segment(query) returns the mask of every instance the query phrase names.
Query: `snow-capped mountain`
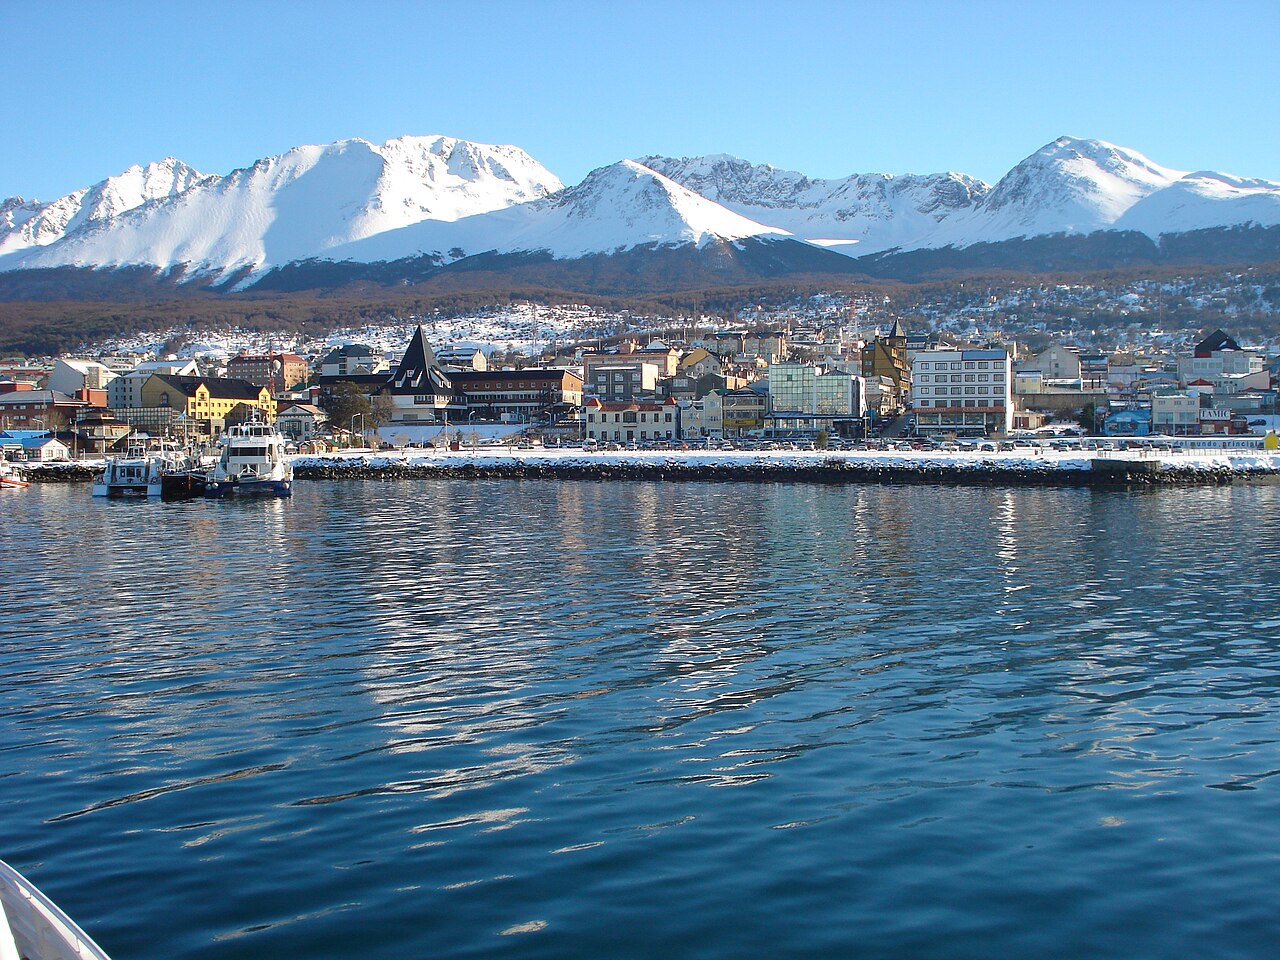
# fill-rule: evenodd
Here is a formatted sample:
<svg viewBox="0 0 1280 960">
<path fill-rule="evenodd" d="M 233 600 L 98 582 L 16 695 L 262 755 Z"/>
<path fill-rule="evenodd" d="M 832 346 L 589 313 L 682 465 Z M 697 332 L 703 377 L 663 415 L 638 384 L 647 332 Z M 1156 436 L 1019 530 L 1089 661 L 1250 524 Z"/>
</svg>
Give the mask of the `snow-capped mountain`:
<svg viewBox="0 0 1280 960">
<path fill-rule="evenodd" d="M 724 155 L 675 159 L 652 156 L 599 168 L 570 188 L 520 148 L 436 136 L 398 138 L 379 145 L 359 139 L 296 148 L 222 176 L 205 175 L 174 159 L 138 167 L 47 204 L 15 197 L 0 203 L 0 271 L 77 267 L 75 289 L 89 290 L 89 270 L 138 266 L 154 282 L 231 280 L 240 290 L 271 276 L 276 289 L 312 289 L 343 282 L 422 282 L 441 270 L 475 271 L 476 283 L 541 262 L 536 282 L 588 286 L 607 273 L 641 283 L 684 284 L 792 274 L 924 275 L 930 271 L 999 269 L 1093 269 L 1144 262 L 1253 262 L 1280 257 L 1280 183 L 1162 167 L 1133 150 L 1094 140 L 1060 137 L 1020 162 L 993 186 L 961 173 L 918 175 L 856 174 L 826 181 Z M 64 290 L 65 270 L 46 282 L 33 275 L 27 289 Z M 8 273 L 5 290 L 25 289 Z M 1209 234 L 1232 227 L 1230 242 Z"/>
<path fill-rule="evenodd" d="M 993 187 L 964 174 L 904 175 L 857 175 L 835 180 L 813 180 L 800 174 L 721 155 L 676 159 L 650 156 L 642 161 L 698 193 L 758 221 L 782 227 L 811 242 L 823 243 L 854 257 L 891 249 L 905 250 L 969 245 L 1053 234 L 1085 234 L 1107 229 L 1133 229 L 1153 237 L 1210 227 L 1252 223 L 1265 226 L 1280 223 L 1274 205 L 1280 202 L 1280 184 L 1213 173 L 1188 173 L 1160 166 L 1138 152 L 1102 141 L 1061 137 L 1022 160 Z M 858 241 L 855 246 L 826 243 L 832 240 Z"/>
<path fill-rule="evenodd" d="M 320 146 L 302 146 L 221 177 L 204 178 L 160 202 L 148 203 L 70 231 L 55 244 L 20 255 L 17 262 L 0 261 L 0 267 L 111 266 L 142 264 L 165 268 L 183 265 L 196 272 L 224 275 L 242 269 L 255 271 L 318 255 L 336 246 L 424 220 L 449 221 L 539 198 L 563 187 L 558 179 L 519 148 L 478 144 L 447 137 L 403 137 L 378 145 L 357 138 Z"/>
<path fill-rule="evenodd" d="M 959 173 L 920 175 L 857 174 L 841 179 L 812 179 L 800 173 L 721 154 L 695 158 L 644 157 L 639 161 L 701 195 L 751 219 L 780 227 L 808 240 L 832 247 L 857 244 L 845 251 L 852 255 L 914 243 L 926 238 L 951 217 L 970 211 L 991 189 L 984 181 Z"/>
<path fill-rule="evenodd" d="M 943 230 L 926 245 L 935 247 L 947 242 L 960 245 L 1058 233 L 1089 233 L 1112 226 L 1133 204 L 1181 179 L 1186 173 L 1161 167 L 1137 152 L 1101 141 L 1061 137 L 1020 162 L 991 189 L 969 216 Z"/>
<path fill-rule="evenodd" d="M 1216 227 L 1226 227 L 1250 223 L 1266 226 L 1280 225 L 1280 182 L 1235 177 L 1228 174 L 1201 171 L 1188 174 L 1166 188 L 1150 194 L 1132 205 L 1114 224 L 1115 229 L 1135 230 L 1154 236 L 1160 233 L 1180 233 Z"/>
<path fill-rule="evenodd" d="M 16 197 L 0 201 L 0 255 L 33 247 L 46 246 L 87 225 L 108 221 L 149 201 L 174 196 L 209 178 L 177 159 L 171 157 L 159 162 L 133 166 L 90 187 L 78 190 L 48 203 Z"/>
<path fill-rule="evenodd" d="M 379 262 L 426 255 L 444 261 L 481 253 L 539 252 L 562 260 L 650 245 L 701 247 L 714 240 L 732 240 L 765 235 L 787 236 L 785 231 L 749 220 L 689 190 L 638 162 L 626 160 L 592 171 L 582 182 L 545 198 L 449 223 L 425 221 L 329 250 L 325 259 Z"/>
</svg>

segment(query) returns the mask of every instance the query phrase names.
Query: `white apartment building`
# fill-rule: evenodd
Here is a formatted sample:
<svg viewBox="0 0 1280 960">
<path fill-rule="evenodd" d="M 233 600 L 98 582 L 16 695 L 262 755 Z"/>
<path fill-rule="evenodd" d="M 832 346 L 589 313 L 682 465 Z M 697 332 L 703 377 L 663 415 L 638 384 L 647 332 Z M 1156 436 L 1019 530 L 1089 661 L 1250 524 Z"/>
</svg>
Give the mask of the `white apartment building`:
<svg viewBox="0 0 1280 960">
<path fill-rule="evenodd" d="M 102 363 L 92 360 L 66 359 L 57 359 L 50 375 L 48 389 L 72 396 L 78 396 L 81 390 L 100 390 L 107 389 L 108 385 L 117 375 Z"/>
<path fill-rule="evenodd" d="M 922 435 L 934 436 L 948 434 L 969 437 L 1008 433 L 1013 423 L 1012 368 L 1010 356 L 1005 350 L 935 350 L 916 353 L 913 366 L 911 404 L 916 416 L 917 431 Z"/>
<path fill-rule="evenodd" d="M 1182 434 L 1198 432 L 1200 420 L 1200 400 L 1198 396 L 1188 393 L 1172 391 L 1164 391 L 1153 395 L 1151 400 L 1152 418 L 1152 432 L 1160 434 Z"/>
</svg>

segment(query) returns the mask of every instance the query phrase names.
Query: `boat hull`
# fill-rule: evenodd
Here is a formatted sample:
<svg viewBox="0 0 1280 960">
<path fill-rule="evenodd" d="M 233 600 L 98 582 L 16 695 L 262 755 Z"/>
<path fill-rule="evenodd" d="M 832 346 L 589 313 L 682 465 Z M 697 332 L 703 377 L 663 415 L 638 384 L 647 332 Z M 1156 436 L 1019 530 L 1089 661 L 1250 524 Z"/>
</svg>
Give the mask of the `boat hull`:
<svg viewBox="0 0 1280 960">
<path fill-rule="evenodd" d="M 292 493 L 292 481 L 287 479 L 228 479 L 230 480 L 211 481 L 208 486 L 207 495 L 214 498 L 235 497 L 290 497 Z"/>
<path fill-rule="evenodd" d="M 183 471 L 163 474 L 161 481 L 161 496 L 165 499 L 189 499 L 208 496 L 210 484 L 206 473 L 198 471 Z"/>
<path fill-rule="evenodd" d="M 162 484 L 158 482 L 113 484 L 94 482 L 91 495 L 118 499 L 160 497 L 162 493 Z"/>
<path fill-rule="evenodd" d="M 10 866 L 0 860 L 0 956 L 30 957 L 41 960 L 109 960 L 104 951 L 79 927 L 29 881 Z"/>
</svg>

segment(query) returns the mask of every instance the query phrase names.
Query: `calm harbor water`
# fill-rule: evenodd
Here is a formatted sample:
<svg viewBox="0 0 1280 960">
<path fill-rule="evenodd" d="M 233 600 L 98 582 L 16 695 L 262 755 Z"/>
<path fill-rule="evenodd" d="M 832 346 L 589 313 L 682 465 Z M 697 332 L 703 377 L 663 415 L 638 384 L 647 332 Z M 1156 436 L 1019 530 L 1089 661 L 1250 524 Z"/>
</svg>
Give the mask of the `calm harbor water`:
<svg viewBox="0 0 1280 960">
<path fill-rule="evenodd" d="M 120 960 L 288 958 L 734 958 L 763 956 L 899 958 L 1155 958 L 1275 956 L 1280 885 L 1280 485 L 1132 491 L 656 483 L 406 481 L 395 483 L 299 483 L 292 502 L 123 503 L 94 500 L 85 486 L 38 486 L 0 496 L 0 856 L 26 872 Z"/>
</svg>

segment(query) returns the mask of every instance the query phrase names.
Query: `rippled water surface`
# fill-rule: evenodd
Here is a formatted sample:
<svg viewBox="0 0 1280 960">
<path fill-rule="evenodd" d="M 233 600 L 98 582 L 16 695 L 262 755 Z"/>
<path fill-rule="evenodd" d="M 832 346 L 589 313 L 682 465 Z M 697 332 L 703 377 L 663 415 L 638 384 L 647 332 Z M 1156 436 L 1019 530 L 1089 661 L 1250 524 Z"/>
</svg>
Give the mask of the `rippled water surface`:
<svg viewBox="0 0 1280 960">
<path fill-rule="evenodd" d="M 900 958 L 1187 958 L 1275 956 L 1280 935 L 1280 640 L 1280 486 L 1121 491 L 654 483 L 404 481 L 399 483 L 301 483 L 292 502 L 158 504 L 95 501 L 84 486 L 38 486 L 0 496 L 0 854 L 39 883 L 119 960 L 185 958 L 735 958 L 765 956 Z"/>
</svg>

